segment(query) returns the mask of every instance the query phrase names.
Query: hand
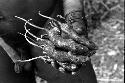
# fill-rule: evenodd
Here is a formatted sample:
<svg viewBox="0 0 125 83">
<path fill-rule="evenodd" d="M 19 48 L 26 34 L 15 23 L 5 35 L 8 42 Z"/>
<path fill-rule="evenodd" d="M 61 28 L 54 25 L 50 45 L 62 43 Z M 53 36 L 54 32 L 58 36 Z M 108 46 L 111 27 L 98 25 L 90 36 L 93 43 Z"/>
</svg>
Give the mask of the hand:
<svg viewBox="0 0 125 83">
<path fill-rule="evenodd" d="M 22 18 L 18 17 L 16 17 L 22 20 L 26 21 L 25 26 L 24 26 L 26 31 L 25 35 L 24 35 L 27 41 L 31 44 L 41 49 L 38 50 L 37 48 L 33 49 L 33 51 L 37 49 L 37 51 L 35 55 L 33 53 L 33 56 L 37 56 L 44 60 L 44 62 L 52 64 L 50 65 L 56 68 L 54 70 L 52 68 L 48 67 L 46 71 L 50 70 L 55 71 L 50 73 L 50 74 L 58 72 L 60 71 L 55 70 L 56 69 L 60 70 L 62 72 L 64 72 L 74 74 L 81 66 L 82 65 L 88 60 L 89 60 L 89 57 L 94 54 L 96 49 L 97 49 L 96 45 L 88 40 L 85 36 L 80 37 L 67 23 L 62 23 L 50 17 L 44 16 L 45 17 L 50 19 L 50 21 L 47 25 L 46 28 L 42 28 L 32 24 L 28 21 Z M 26 25 L 27 23 L 32 26 L 46 31 L 47 34 L 41 34 L 41 38 L 39 38 L 32 34 L 26 27 Z M 39 76 L 43 75 L 43 69 L 43 63 L 40 62 L 42 61 L 36 61 L 37 69 L 38 69 L 37 72 L 41 72 L 37 74 L 41 75 Z M 36 38 L 37 42 L 33 43 L 32 39 L 27 36 L 27 34 L 29 34 L 35 38 Z M 40 66 L 41 64 L 42 64 L 42 66 Z M 43 16 L 42 14 L 41 16 Z"/>
<path fill-rule="evenodd" d="M 92 54 L 95 53 L 96 47 L 94 43 L 92 43 L 87 39 L 83 36 L 82 37 L 82 38 L 77 35 L 70 27 L 67 23 L 62 23 L 52 18 L 42 15 L 39 13 L 42 16 L 50 19 L 51 20 L 46 27 L 46 29 L 41 28 L 32 24 L 24 19 L 16 16 L 18 18 L 22 20 L 26 21 L 25 26 L 24 26 L 26 31 L 25 35 L 26 40 L 31 44 L 41 48 L 43 49 L 43 53 L 48 56 L 46 56 L 46 61 L 48 61 L 48 60 L 52 63 L 54 63 L 56 61 L 57 64 L 58 62 L 58 68 L 61 68 L 63 72 L 65 69 L 72 72 L 76 70 L 78 65 L 87 61 Z M 46 32 L 47 33 L 45 39 L 44 36 L 46 35 L 41 35 L 41 38 L 39 38 L 35 36 L 31 33 L 29 31 L 26 27 L 26 25 L 27 23 L 34 27 L 45 30 Z M 26 36 L 27 32 L 28 33 L 35 38 L 36 38 L 37 42 L 37 44 L 32 43 L 29 39 L 31 39 L 30 38 Z M 73 67 L 74 69 L 72 69 L 72 65 Z M 75 68 L 74 67 L 75 65 Z"/>
</svg>

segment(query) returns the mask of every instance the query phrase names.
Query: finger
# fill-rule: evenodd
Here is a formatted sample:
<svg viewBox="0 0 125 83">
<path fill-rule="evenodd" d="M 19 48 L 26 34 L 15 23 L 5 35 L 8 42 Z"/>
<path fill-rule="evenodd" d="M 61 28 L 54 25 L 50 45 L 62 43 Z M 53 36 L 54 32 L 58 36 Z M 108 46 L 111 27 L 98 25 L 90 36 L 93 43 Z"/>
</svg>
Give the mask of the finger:
<svg viewBox="0 0 125 83">
<path fill-rule="evenodd" d="M 87 52 L 85 55 L 90 57 L 96 53 L 96 50 L 92 50 L 92 51 Z"/>
<path fill-rule="evenodd" d="M 87 48 L 87 47 L 76 43 L 76 46 L 74 43 L 75 49 L 70 51 L 75 55 L 80 56 L 78 55 L 82 55 L 86 52 L 90 50 Z"/>
<path fill-rule="evenodd" d="M 86 46 L 91 50 L 97 50 L 98 49 L 97 45 L 90 40 L 89 41 L 86 37 L 85 39 L 85 36 L 81 36 L 83 37 L 77 37 L 77 41 L 79 41 L 79 43 L 85 45 Z"/>
<path fill-rule="evenodd" d="M 16 73 L 21 73 L 23 71 L 25 63 L 17 62 L 15 62 L 14 69 Z"/>
<path fill-rule="evenodd" d="M 16 62 L 16 61 L 20 59 L 20 58 L 17 52 L 10 46 L 5 42 L 3 38 L 0 37 L 0 46 L 6 51 L 8 55 L 15 64 Z"/>
</svg>

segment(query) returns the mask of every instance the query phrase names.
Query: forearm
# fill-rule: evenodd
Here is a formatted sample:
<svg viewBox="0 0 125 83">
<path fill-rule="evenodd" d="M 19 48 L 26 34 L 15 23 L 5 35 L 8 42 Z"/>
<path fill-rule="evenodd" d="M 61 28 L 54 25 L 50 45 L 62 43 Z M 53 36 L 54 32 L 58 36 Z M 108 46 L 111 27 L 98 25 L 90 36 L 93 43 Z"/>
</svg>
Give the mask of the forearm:
<svg viewBox="0 0 125 83">
<path fill-rule="evenodd" d="M 87 30 L 86 27 L 86 22 L 82 20 L 85 19 L 85 16 L 82 15 L 84 15 L 83 12 L 84 11 L 83 8 L 83 0 L 63 0 L 64 12 L 65 18 L 66 16 L 66 22 L 71 25 L 72 25 L 72 27 L 76 32 L 76 33 L 84 35 L 83 34 L 85 35 Z"/>
<path fill-rule="evenodd" d="M 70 12 L 74 10 L 81 10 L 82 12 L 83 8 L 82 0 L 63 0 L 64 4 L 64 13 L 65 15 Z"/>
</svg>

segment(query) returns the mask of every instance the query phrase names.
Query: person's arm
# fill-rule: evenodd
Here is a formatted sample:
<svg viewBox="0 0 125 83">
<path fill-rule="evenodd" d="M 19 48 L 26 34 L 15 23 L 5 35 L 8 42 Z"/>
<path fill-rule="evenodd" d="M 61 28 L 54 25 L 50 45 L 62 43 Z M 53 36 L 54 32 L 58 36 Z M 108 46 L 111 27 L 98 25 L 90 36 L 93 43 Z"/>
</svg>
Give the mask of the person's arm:
<svg viewBox="0 0 125 83">
<path fill-rule="evenodd" d="M 86 23 L 82 20 L 85 19 L 85 16 L 82 15 L 84 15 L 83 12 L 84 11 L 83 8 L 83 0 L 63 0 L 64 12 L 64 14 L 66 18 L 67 23 L 71 24 L 72 25 L 74 30 L 79 34 L 80 34 L 84 35 L 82 34 L 86 35 L 87 34 Z"/>
<path fill-rule="evenodd" d="M 85 0 L 63 0 L 64 4 L 63 2 L 64 10 L 64 14 L 66 18 L 67 23 L 70 23 L 73 27 L 73 28 L 78 34 L 82 34 L 83 36 L 87 35 L 87 25 L 84 20 L 86 20 L 85 16 L 82 15 L 86 15 L 84 13 L 84 8 L 83 8 L 84 6 L 83 1 Z M 84 66 L 77 72 L 76 76 L 77 74 L 83 81 L 84 79 L 84 83 L 97 83 L 96 75 L 95 74 L 94 70 L 90 61 L 88 61 L 85 68 Z M 76 19 L 77 18 L 79 19 Z"/>
<path fill-rule="evenodd" d="M 72 11 L 77 10 L 81 10 L 82 12 L 83 8 L 82 0 L 63 0 L 64 9 L 64 13 L 65 15 L 71 12 Z"/>
<path fill-rule="evenodd" d="M 29 71 L 26 70 L 25 72 L 24 68 L 22 73 L 22 71 L 20 71 L 20 67 L 21 68 L 23 67 L 18 66 L 18 64 L 15 65 L 16 60 L 20 58 L 17 54 L 17 52 L 4 41 L 3 38 L 0 37 L 0 83 L 35 83 L 35 79 L 34 74 L 31 70 Z M 24 66 L 27 70 L 29 66 L 28 64 L 23 66 Z M 15 72 L 14 70 L 15 68 Z"/>
</svg>

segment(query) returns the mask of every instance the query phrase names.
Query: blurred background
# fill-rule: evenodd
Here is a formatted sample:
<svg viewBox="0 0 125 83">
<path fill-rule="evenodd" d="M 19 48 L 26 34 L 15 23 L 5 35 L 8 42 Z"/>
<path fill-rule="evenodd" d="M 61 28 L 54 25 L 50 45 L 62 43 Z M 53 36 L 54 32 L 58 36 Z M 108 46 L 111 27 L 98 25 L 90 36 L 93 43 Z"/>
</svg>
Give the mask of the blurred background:
<svg viewBox="0 0 125 83">
<path fill-rule="evenodd" d="M 97 44 L 99 48 L 94 56 L 91 57 L 94 69 L 95 70 L 98 81 L 98 83 L 124 83 L 124 0 L 86 0 L 84 1 L 85 7 L 85 11 L 88 19 L 89 27 L 88 32 L 89 30 L 89 35 L 90 39 L 91 39 Z"/>
</svg>

